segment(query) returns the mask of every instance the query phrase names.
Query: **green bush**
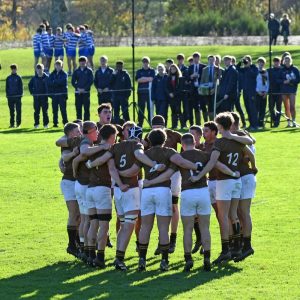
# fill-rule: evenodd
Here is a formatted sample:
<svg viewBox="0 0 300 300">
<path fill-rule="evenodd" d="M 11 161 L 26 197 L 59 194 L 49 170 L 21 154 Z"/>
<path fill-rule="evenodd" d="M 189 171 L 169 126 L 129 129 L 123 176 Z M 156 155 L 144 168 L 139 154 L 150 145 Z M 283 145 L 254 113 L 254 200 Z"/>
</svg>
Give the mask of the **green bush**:
<svg viewBox="0 0 300 300">
<path fill-rule="evenodd" d="M 176 21 L 176 24 L 170 26 L 168 31 L 170 35 L 202 36 L 209 36 L 246 35 L 260 35 L 267 34 L 267 25 L 262 16 L 257 16 L 243 10 L 233 10 L 223 15 L 220 11 L 209 11 L 204 14 L 190 13 L 184 14 L 180 19 Z"/>
</svg>

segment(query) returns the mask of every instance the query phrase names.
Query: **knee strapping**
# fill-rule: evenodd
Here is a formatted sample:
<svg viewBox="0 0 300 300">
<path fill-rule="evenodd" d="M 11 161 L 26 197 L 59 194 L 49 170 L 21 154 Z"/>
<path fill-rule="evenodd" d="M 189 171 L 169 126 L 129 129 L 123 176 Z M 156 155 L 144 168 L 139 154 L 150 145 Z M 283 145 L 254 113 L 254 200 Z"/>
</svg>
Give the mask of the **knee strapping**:
<svg viewBox="0 0 300 300">
<path fill-rule="evenodd" d="M 125 218 L 124 222 L 127 223 L 135 224 L 138 217 L 138 214 L 134 214 L 130 215 L 126 215 Z"/>
</svg>

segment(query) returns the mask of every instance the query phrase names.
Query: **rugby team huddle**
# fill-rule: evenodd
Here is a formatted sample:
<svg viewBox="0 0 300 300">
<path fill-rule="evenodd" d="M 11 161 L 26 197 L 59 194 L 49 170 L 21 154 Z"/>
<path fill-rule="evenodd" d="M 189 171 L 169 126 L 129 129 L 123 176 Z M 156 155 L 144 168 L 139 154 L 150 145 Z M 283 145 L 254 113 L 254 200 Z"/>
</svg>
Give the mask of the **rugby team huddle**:
<svg viewBox="0 0 300 300">
<path fill-rule="evenodd" d="M 114 265 L 117 270 L 126 271 L 125 254 L 134 231 L 136 236 L 136 250 L 138 254 L 137 268 L 140 272 L 147 269 L 147 251 L 156 215 L 158 231 L 158 244 L 154 255 L 161 255 L 160 270 L 166 272 L 169 268 L 169 255 L 175 251 L 178 223 L 180 214 L 183 227 L 184 271 L 190 271 L 195 263 L 191 254 L 203 255 L 203 270 L 210 271 L 212 267 L 233 260 L 238 263 L 254 253 L 251 243 L 252 226 L 250 208 L 256 187 L 255 140 L 248 132 L 239 128 L 239 114 L 232 112 L 224 112 L 217 115 L 214 121 L 207 121 L 203 126 L 193 125 L 183 134 L 166 128 L 165 119 L 160 115 L 154 116 L 151 121 L 151 131 L 143 137 L 142 128 L 130 121 L 125 122 L 123 126 L 111 124 L 112 110 L 110 103 L 103 103 L 98 108 L 99 122 L 77 120 L 64 126 L 64 135 L 55 144 L 61 148 L 60 168 L 63 173 L 61 188 L 69 213 L 67 227 L 69 241 L 67 252 L 94 267 L 105 268 L 105 247 L 112 247 L 109 237 L 113 206 L 117 214 L 116 227 L 117 237 Z M 222 249 L 221 254 L 211 262 L 211 248 L 210 223 L 211 207 L 213 207 L 219 224 Z M 193 246 L 193 231 L 196 238 Z"/>
</svg>

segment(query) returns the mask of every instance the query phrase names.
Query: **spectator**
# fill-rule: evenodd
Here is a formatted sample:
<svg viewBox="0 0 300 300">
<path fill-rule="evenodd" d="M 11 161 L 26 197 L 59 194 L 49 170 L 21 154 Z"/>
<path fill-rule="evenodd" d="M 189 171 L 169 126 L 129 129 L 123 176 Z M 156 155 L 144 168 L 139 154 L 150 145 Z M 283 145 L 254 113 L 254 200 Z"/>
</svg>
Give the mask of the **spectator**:
<svg viewBox="0 0 300 300">
<path fill-rule="evenodd" d="M 259 128 L 264 128 L 264 121 L 266 110 L 267 99 L 267 95 L 269 90 L 269 78 L 267 70 L 265 68 L 266 61 L 264 57 L 259 57 L 257 61 L 258 65 L 258 73 L 256 79 L 256 98 L 255 103 L 256 101 L 256 109 L 253 113 L 255 119 L 256 125 L 257 123 Z"/>
<path fill-rule="evenodd" d="M 232 111 L 233 109 L 234 103 L 236 102 L 238 85 L 238 73 L 236 69 L 232 64 L 232 61 L 231 56 L 226 55 L 228 56 L 224 56 L 223 60 L 225 65 L 225 69 L 221 79 L 220 82 L 218 97 L 218 102 L 217 113 L 228 111 Z"/>
<path fill-rule="evenodd" d="M 15 126 L 15 111 L 16 113 L 16 127 L 19 128 L 21 124 L 21 117 L 22 113 L 21 109 L 22 105 L 21 100 L 23 93 L 23 84 L 22 79 L 17 73 L 18 68 L 16 64 L 12 64 L 10 67 L 11 71 L 11 75 L 9 75 L 6 79 L 6 97 L 7 97 L 10 114 L 10 124 L 9 128 L 14 128 Z"/>
<path fill-rule="evenodd" d="M 281 29 L 281 33 L 284 39 L 284 44 L 287 45 L 288 43 L 288 38 L 290 34 L 290 29 L 289 29 L 291 22 L 291 21 L 288 16 L 288 14 L 283 14 L 283 15 L 280 21 Z"/>
<path fill-rule="evenodd" d="M 97 90 L 98 94 L 98 104 L 100 105 L 103 103 L 112 103 L 112 93 L 109 91 L 112 74 L 114 70 L 108 66 L 108 60 L 107 56 L 104 55 L 100 57 L 100 66 L 98 70 L 96 71 L 94 80 L 94 84 Z"/>
<path fill-rule="evenodd" d="M 279 57 L 274 57 L 273 61 L 273 65 L 272 67 L 268 69 L 269 77 L 269 109 L 271 116 L 271 122 L 273 126 L 274 127 L 278 127 L 280 122 L 281 111 L 282 105 L 282 97 L 280 94 L 280 84 L 281 66 L 280 64 L 281 60 Z M 276 113 L 274 110 L 276 106 Z"/>
<path fill-rule="evenodd" d="M 236 100 L 234 104 L 235 108 L 239 114 L 242 122 L 242 127 L 245 128 L 246 128 L 246 124 L 245 115 L 243 110 L 241 106 L 240 100 L 242 89 L 242 83 L 243 77 L 242 73 L 238 72 L 238 91 Z M 233 55 L 232 58 L 232 64 L 236 69 L 236 59 Z"/>
<path fill-rule="evenodd" d="M 157 74 L 154 78 L 152 84 L 151 91 L 152 99 L 155 105 L 156 113 L 156 115 L 160 115 L 164 117 L 165 121 L 166 125 L 167 124 L 168 112 L 168 100 L 166 88 L 167 77 L 168 77 L 165 71 L 165 66 L 162 64 L 158 64 L 157 69 L 158 73 Z"/>
<path fill-rule="evenodd" d="M 218 73 L 219 69 L 215 64 L 215 56 L 213 55 L 209 55 L 208 58 L 208 64 L 207 66 L 203 68 L 201 78 L 199 90 L 200 95 L 203 97 L 203 101 L 208 107 L 208 112 L 210 120 L 213 120 L 214 116 L 213 117 L 214 107 L 214 99 L 216 83 L 218 77 Z"/>
<path fill-rule="evenodd" d="M 291 53 L 289 52 L 284 52 L 281 57 L 281 66 L 284 66 L 284 58 L 287 56 L 291 56 L 292 57 Z"/>
<path fill-rule="evenodd" d="M 166 73 L 169 74 L 170 67 L 173 63 L 174 65 L 174 60 L 170 58 L 166 59 L 165 63 Z"/>
<path fill-rule="evenodd" d="M 36 31 L 36 32 L 32 39 L 33 44 L 34 56 L 34 69 L 36 68 L 36 64 L 37 65 L 42 54 L 41 37 L 42 29 L 40 28 L 39 27 Z"/>
<path fill-rule="evenodd" d="M 49 76 L 49 89 L 52 94 L 51 96 L 52 100 L 53 123 L 53 127 L 58 127 L 58 110 L 60 109 L 63 124 L 68 123 L 67 112 L 68 87 L 68 77 L 67 73 L 63 69 L 63 63 L 61 60 L 57 60 L 54 65 L 55 69 Z"/>
<path fill-rule="evenodd" d="M 276 45 L 277 41 L 277 38 L 280 32 L 280 24 L 278 20 L 276 19 L 274 14 L 272 12 L 269 17 L 268 24 L 269 33 L 270 37 L 270 42 L 271 46 L 272 44 Z"/>
<path fill-rule="evenodd" d="M 48 108 L 48 77 L 46 73 L 44 71 L 44 65 L 42 64 L 37 64 L 36 69 L 36 74 L 29 82 L 28 87 L 30 92 L 33 97 L 34 101 L 34 128 L 38 129 L 39 128 L 40 118 L 40 111 L 42 108 L 43 117 L 43 121 L 44 129 L 47 129 L 49 125 Z"/>
<path fill-rule="evenodd" d="M 72 76 L 72 84 L 75 90 L 75 95 L 76 117 L 78 119 L 82 119 L 82 107 L 84 107 L 84 121 L 90 120 L 90 88 L 93 83 L 93 73 L 91 69 L 87 67 L 87 59 L 84 55 L 79 58 L 79 67 L 74 72 Z"/>
<path fill-rule="evenodd" d="M 130 96 L 131 92 L 131 80 L 129 75 L 127 71 L 122 69 L 124 64 L 123 61 L 116 61 L 116 68 L 112 75 L 111 80 L 111 89 L 117 91 L 114 91 L 112 96 L 113 98 L 114 120 L 115 124 L 120 124 L 120 107 L 121 105 L 123 120 L 125 121 L 129 121 L 129 117 L 128 100 Z M 119 91 L 123 89 L 125 91 Z"/>
<path fill-rule="evenodd" d="M 288 123 L 287 127 L 296 127 L 295 117 L 296 115 L 295 107 L 297 88 L 300 81 L 299 71 L 297 67 L 293 66 L 291 56 L 286 56 L 284 59 L 284 64 L 281 71 L 280 78 L 279 82 L 281 83 L 281 92 L 283 95 L 283 100 L 285 108 L 285 113 L 288 119 Z"/>
<path fill-rule="evenodd" d="M 183 89 L 180 96 L 180 102 L 182 103 L 183 111 L 183 127 L 186 127 L 186 123 L 188 120 L 188 115 L 189 107 L 188 108 L 189 101 L 188 103 L 190 88 L 188 81 L 188 67 L 184 65 L 184 62 L 185 58 L 184 54 L 181 53 L 177 55 L 177 65 L 183 76 L 185 80 L 184 79 Z M 165 120 L 167 120 L 166 117 Z"/>
<path fill-rule="evenodd" d="M 194 111 L 195 113 L 195 119 L 196 125 L 200 125 L 201 123 L 200 119 L 201 97 L 199 94 L 198 90 L 200 83 L 202 71 L 202 69 L 206 66 L 200 62 L 201 56 L 201 54 L 197 52 L 194 53 L 193 54 L 193 64 L 189 66 L 188 72 L 190 83 L 191 81 L 191 96 L 189 106 L 189 116 L 190 126 L 194 125 Z"/>
<path fill-rule="evenodd" d="M 177 65 L 173 64 L 170 67 L 170 68 L 167 80 L 167 92 L 169 97 L 169 101 L 172 114 L 171 116 L 172 120 L 172 129 L 177 129 L 178 124 L 178 120 L 179 118 L 181 124 L 181 128 L 185 127 L 184 126 L 184 121 L 183 116 L 181 110 L 181 103 L 180 98 L 183 87 L 184 79 Z"/>
<path fill-rule="evenodd" d="M 150 58 L 146 56 L 142 58 L 142 63 L 143 65 L 141 69 L 137 70 L 136 75 L 136 79 L 138 83 L 138 88 L 137 92 L 138 96 L 138 125 L 139 127 L 143 127 L 145 108 L 145 107 L 147 103 L 148 117 L 148 122 L 150 122 L 151 118 L 150 100 L 149 93 L 149 85 L 153 80 L 155 76 L 155 72 L 153 68 L 150 67 Z"/>
<path fill-rule="evenodd" d="M 250 55 L 246 55 L 237 65 L 237 70 L 242 74 L 243 78 L 242 82 L 242 86 L 244 102 L 250 124 L 249 130 L 257 130 L 257 126 L 256 119 L 254 115 L 255 110 L 256 110 L 255 106 L 256 92 L 256 79 L 258 72 L 258 71 L 257 67 L 253 64 L 252 63 L 252 59 Z"/>
</svg>

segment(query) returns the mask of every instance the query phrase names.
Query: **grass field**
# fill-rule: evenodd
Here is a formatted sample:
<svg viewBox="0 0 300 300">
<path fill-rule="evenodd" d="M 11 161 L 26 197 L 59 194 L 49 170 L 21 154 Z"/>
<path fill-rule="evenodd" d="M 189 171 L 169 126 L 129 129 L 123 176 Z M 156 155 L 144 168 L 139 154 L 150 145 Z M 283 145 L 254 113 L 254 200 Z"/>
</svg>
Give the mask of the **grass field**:
<svg viewBox="0 0 300 300">
<path fill-rule="evenodd" d="M 182 227 L 180 225 L 176 252 L 170 256 L 170 272 L 159 273 L 159 259 L 153 256 L 157 241 L 157 230 L 153 232 L 149 252 L 148 272 L 140 274 L 136 271 L 137 257 L 133 238 L 126 256 L 130 269 L 126 274 L 118 273 L 110 266 L 104 270 L 90 269 L 66 254 L 65 250 L 67 242 L 66 227 L 67 210 L 59 188 L 61 174 L 56 166 L 61 151 L 54 146 L 54 142 L 62 133 L 62 129 L 34 130 L 32 100 L 30 96 L 23 97 L 23 120 L 21 129 L 8 130 L 8 110 L 4 93 L 4 82 L 10 63 L 17 62 L 27 87 L 28 78 L 32 75 L 32 49 L 13 49 L 0 52 L 1 61 L 3 69 L 0 73 L 0 138 L 1 142 L 0 169 L 0 203 L 1 207 L 0 232 L 0 299 L 150 299 L 300 299 L 300 225 L 300 171 L 300 129 L 284 129 L 285 124 L 275 130 L 268 129 L 255 133 L 257 153 L 257 164 L 259 169 L 257 193 L 252 205 L 253 227 L 253 246 L 256 252 L 254 256 L 239 264 L 229 263 L 227 267 L 220 269 L 215 269 L 209 274 L 202 272 L 202 257 L 194 255 L 195 267 L 190 274 L 182 273 L 183 265 Z M 197 49 L 205 56 L 209 53 L 232 54 L 239 57 L 250 52 L 254 58 L 262 55 L 267 56 L 267 47 L 223 47 L 169 47 L 137 48 L 137 58 L 147 55 L 151 57 L 154 65 L 168 57 L 174 57 L 179 51 L 188 55 Z M 111 63 L 118 59 L 124 59 L 130 72 L 131 48 L 105 48 L 96 50 L 96 57 L 103 53 L 111 57 Z M 211 229 L 212 233 L 212 259 L 216 258 L 220 250 L 220 238 L 215 216 L 212 215 Z M 274 53 L 279 54 L 287 50 L 292 52 L 296 65 L 300 66 L 300 53 L 297 47 L 276 47 Z M 74 97 L 70 93 L 69 102 L 69 119 L 75 118 Z M 108 263 L 112 263 L 116 248 L 106 250 Z M 93 92 L 91 112 L 96 111 L 96 96 Z M 115 245 L 114 218 L 111 223 L 111 231 L 112 239 Z M 96 121 L 96 114 L 92 115 Z M 136 67 L 140 66 L 137 60 Z"/>
</svg>

